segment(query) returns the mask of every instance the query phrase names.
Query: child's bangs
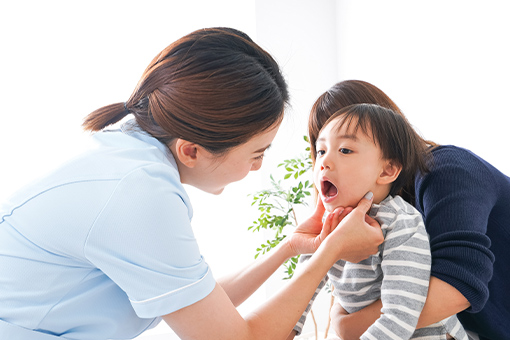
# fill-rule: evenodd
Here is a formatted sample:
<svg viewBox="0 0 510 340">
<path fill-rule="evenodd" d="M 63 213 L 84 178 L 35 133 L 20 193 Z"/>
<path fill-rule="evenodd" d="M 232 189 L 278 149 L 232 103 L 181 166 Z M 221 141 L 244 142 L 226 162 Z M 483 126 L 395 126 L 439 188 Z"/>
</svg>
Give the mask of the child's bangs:
<svg viewBox="0 0 510 340">
<path fill-rule="evenodd" d="M 376 144 L 376 139 L 371 126 L 371 120 L 369 115 L 365 112 L 361 110 L 349 110 L 339 114 L 334 118 L 339 118 L 336 124 L 335 129 L 337 133 L 344 127 L 351 134 L 356 134 L 360 129 L 367 137 L 371 138 Z"/>
</svg>

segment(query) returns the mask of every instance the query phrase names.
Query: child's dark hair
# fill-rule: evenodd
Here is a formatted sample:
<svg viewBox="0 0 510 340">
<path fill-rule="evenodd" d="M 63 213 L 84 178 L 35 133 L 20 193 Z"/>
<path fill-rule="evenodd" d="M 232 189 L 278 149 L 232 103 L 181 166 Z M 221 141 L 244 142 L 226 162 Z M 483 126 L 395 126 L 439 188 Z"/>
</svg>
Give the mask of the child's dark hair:
<svg viewBox="0 0 510 340">
<path fill-rule="evenodd" d="M 412 180 L 418 171 L 422 173 L 428 172 L 428 159 L 430 154 L 426 145 L 404 116 L 393 111 L 393 110 L 374 104 L 355 104 L 343 108 L 333 113 L 323 127 L 335 118 L 342 117 L 336 127 L 339 129 L 345 125 L 347 129 L 354 128 L 354 133 L 359 129 L 370 138 L 381 150 L 383 158 L 389 160 L 393 161 L 402 167 L 401 172 L 396 180 L 392 184 L 389 194 L 393 196 L 401 193 L 402 189 Z"/>
</svg>

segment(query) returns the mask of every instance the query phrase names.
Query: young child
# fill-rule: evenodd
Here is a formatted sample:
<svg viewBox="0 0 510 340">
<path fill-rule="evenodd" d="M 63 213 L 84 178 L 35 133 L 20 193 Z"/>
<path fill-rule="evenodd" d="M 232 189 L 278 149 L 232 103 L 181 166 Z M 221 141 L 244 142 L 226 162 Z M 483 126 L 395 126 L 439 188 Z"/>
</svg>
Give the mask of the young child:
<svg viewBox="0 0 510 340">
<path fill-rule="evenodd" d="M 417 134 L 405 119 L 391 110 L 372 104 L 356 104 L 342 109 L 331 116 L 322 129 L 316 144 L 316 161 L 314 169 L 314 180 L 319 196 L 328 212 L 332 212 L 338 207 L 353 207 L 368 192 L 374 193 L 374 203 L 369 215 L 380 223 L 385 239 L 378 253 L 358 263 L 351 263 L 341 260 L 332 267 L 319 287 L 310 304 L 294 329 L 299 334 L 315 297 L 328 279 L 333 283 L 334 296 L 348 313 L 353 313 L 381 298 L 382 306 L 380 318 L 366 330 L 361 339 L 390 340 L 416 338 L 437 339 L 467 339 L 467 335 L 455 315 L 440 322 L 418 330 L 415 329 L 426 299 L 430 275 L 431 257 L 428 237 L 420 213 L 397 194 L 417 171 L 427 172 L 426 151 Z"/>
</svg>

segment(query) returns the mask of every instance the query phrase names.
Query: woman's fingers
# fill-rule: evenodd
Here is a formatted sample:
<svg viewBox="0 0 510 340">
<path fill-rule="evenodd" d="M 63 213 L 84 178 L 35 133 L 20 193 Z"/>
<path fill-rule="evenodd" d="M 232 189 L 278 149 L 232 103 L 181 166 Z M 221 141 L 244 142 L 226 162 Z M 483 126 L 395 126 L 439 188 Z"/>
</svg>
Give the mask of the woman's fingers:
<svg viewBox="0 0 510 340">
<path fill-rule="evenodd" d="M 347 214 L 351 211 L 352 211 L 352 208 L 348 208 L 344 209 L 343 207 L 339 207 L 329 214 L 328 215 L 324 222 L 323 228 L 321 233 L 321 237 L 322 235 L 326 236 L 333 231 Z"/>
<path fill-rule="evenodd" d="M 368 215 L 365 215 L 365 222 L 371 226 L 374 227 L 380 228 L 380 226 L 378 222 L 374 219 Z"/>
<path fill-rule="evenodd" d="M 332 217 L 330 221 L 331 222 L 331 226 L 330 227 L 331 231 L 334 230 L 341 220 L 340 215 L 343 214 L 344 210 L 343 208 L 336 208 L 331 215 L 332 215 Z"/>
<path fill-rule="evenodd" d="M 369 211 L 372 205 L 373 199 L 373 194 L 372 192 L 368 192 L 360 201 L 355 209 L 356 210 L 358 210 L 364 214 L 367 214 Z"/>
<path fill-rule="evenodd" d="M 325 212 L 325 208 L 321 199 L 317 199 L 317 202 L 315 210 L 313 214 L 314 217 L 322 219 L 323 216 Z"/>
</svg>

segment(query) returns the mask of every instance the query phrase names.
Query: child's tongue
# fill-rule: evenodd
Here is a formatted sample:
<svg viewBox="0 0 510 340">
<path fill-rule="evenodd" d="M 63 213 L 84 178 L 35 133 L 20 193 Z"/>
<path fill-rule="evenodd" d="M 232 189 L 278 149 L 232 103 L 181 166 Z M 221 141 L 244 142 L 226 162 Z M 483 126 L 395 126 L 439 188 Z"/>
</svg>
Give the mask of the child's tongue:
<svg viewBox="0 0 510 340">
<path fill-rule="evenodd" d="M 328 181 L 327 180 L 324 184 L 325 189 L 324 193 L 326 197 L 333 197 L 337 195 L 338 191 L 335 185 Z"/>
<path fill-rule="evenodd" d="M 332 184 L 329 190 L 328 189 L 327 195 L 328 197 L 332 197 L 337 195 L 337 188 L 333 185 Z"/>
</svg>

